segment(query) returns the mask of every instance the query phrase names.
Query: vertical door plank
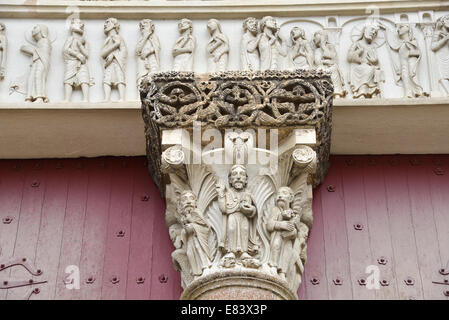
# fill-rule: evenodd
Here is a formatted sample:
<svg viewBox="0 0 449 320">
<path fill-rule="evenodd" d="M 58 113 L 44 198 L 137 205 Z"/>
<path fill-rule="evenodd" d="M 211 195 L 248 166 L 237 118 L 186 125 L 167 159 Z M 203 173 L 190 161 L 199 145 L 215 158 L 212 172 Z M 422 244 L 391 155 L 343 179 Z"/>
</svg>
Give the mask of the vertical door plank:
<svg viewBox="0 0 449 320">
<path fill-rule="evenodd" d="M 65 281 L 70 274 L 65 272 L 68 266 L 76 266 L 80 272 L 80 285 L 83 280 L 84 274 L 79 270 L 80 264 L 86 208 L 88 185 L 89 181 L 87 164 L 84 159 L 74 159 L 65 162 L 69 169 L 69 175 L 67 201 L 63 230 L 63 237 L 61 247 L 60 259 L 59 264 L 55 298 L 64 300 L 71 299 L 73 300 L 80 299 L 81 295 L 80 290 L 74 289 L 70 290 L 66 288 Z"/>
<path fill-rule="evenodd" d="M 370 242 L 373 258 L 373 263 L 379 267 L 380 275 L 380 279 L 386 279 L 390 282 L 390 286 L 380 286 L 380 290 L 375 290 L 377 300 L 398 299 L 397 284 L 394 265 L 394 258 L 387 205 L 385 185 L 383 173 L 383 167 L 390 165 L 383 157 L 377 156 L 375 157 L 370 157 L 373 161 L 364 157 L 360 157 L 360 160 L 364 162 L 363 171 L 364 187 L 367 215 L 370 237 Z"/>
<path fill-rule="evenodd" d="M 16 160 L 1 160 L 0 163 L 0 264 L 9 261 L 13 255 L 20 215 L 20 211 L 24 184 L 25 170 L 22 166 L 22 161 Z M 11 270 L 7 269 L 0 273 L 0 274 L 4 279 L 8 278 Z M 0 290 L 0 301 L 6 298 L 7 290 Z"/>
<path fill-rule="evenodd" d="M 152 181 L 146 165 L 145 158 L 139 156 L 133 164 L 136 172 L 135 176 L 133 198 L 130 249 L 127 280 L 127 299 L 140 300 L 144 300 L 150 297 L 152 270 L 153 235 L 154 206 L 155 201 L 160 201 L 157 196 L 159 192 Z"/>
<path fill-rule="evenodd" d="M 385 157 L 391 163 L 384 166 L 384 174 L 386 189 L 388 210 L 394 254 L 395 268 L 395 272 L 398 285 L 399 299 L 423 299 L 422 284 L 419 272 L 416 242 L 415 241 L 413 225 L 411 218 L 411 211 L 407 180 L 407 168 L 408 162 L 406 157 L 392 156 Z M 415 281 L 415 286 L 406 286 L 405 281 L 408 277 L 412 277 Z"/>
<path fill-rule="evenodd" d="M 445 155 L 441 155 L 439 156 L 431 156 L 432 162 L 427 169 L 427 173 L 430 184 L 430 194 L 433 208 L 438 240 L 440 248 L 441 265 L 437 266 L 433 266 L 434 270 L 432 277 L 433 281 L 441 282 L 449 277 L 441 275 L 439 271 L 442 267 L 449 273 L 449 211 L 448 207 L 449 183 L 449 156 Z M 434 286 L 440 291 L 440 296 L 444 296 L 443 291 L 448 290 L 446 285 L 431 284 Z M 444 297 L 448 300 L 449 300 L 449 297 Z"/>
<path fill-rule="evenodd" d="M 344 195 L 344 202 L 346 222 L 346 229 L 348 233 L 349 259 L 352 281 L 353 295 L 354 299 L 370 300 L 375 298 L 375 294 L 373 290 L 368 290 L 366 286 L 360 285 L 358 281 L 361 277 L 365 277 L 366 268 L 373 263 L 369 236 L 370 232 L 366 214 L 366 209 L 363 178 L 363 163 L 360 158 L 346 157 L 335 157 L 335 164 L 342 169 L 342 179 Z"/>
<path fill-rule="evenodd" d="M 432 299 L 444 299 L 445 297 L 441 293 L 441 288 L 439 288 L 432 283 L 437 266 L 441 265 L 441 261 L 437 231 L 435 223 L 430 191 L 429 177 L 427 175 L 428 168 L 431 168 L 431 161 L 427 157 L 421 156 L 410 156 L 408 159 L 407 171 L 408 185 L 411 204 L 411 212 L 414 230 L 415 239 L 417 247 L 419 269 L 421 277 L 423 289 L 423 297 L 425 300 Z"/>
<path fill-rule="evenodd" d="M 174 269 L 171 259 L 171 253 L 174 249 L 174 248 L 171 242 L 167 228 L 165 224 L 165 207 L 159 197 L 156 193 L 152 193 L 151 195 L 155 204 L 151 211 L 148 213 L 154 216 L 153 239 L 152 273 L 151 284 L 150 299 L 174 299 L 174 292 L 175 282 L 177 278 L 175 275 L 176 271 Z"/>
<path fill-rule="evenodd" d="M 86 213 L 80 268 L 80 272 L 82 276 L 81 285 L 81 299 L 93 300 L 100 299 L 101 295 L 103 272 L 105 249 L 107 234 L 111 181 L 111 169 L 108 158 L 97 158 L 89 162 L 89 185 L 88 189 Z"/>
<path fill-rule="evenodd" d="M 48 282 L 40 288 L 40 293 L 34 296 L 33 299 L 37 299 L 46 300 L 54 298 L 57 275 L 60 253 L 64 219 L 66 207 L 68 178 L 68 169 L 61 160 L 47 160 L 47 172 L 46 189 L 41 218 L 39 237 L 37 243 L 35 265 L 42 269 L 45 277 Z"/>
<path fill-rule="evenodd" d="M 305 273 L 302 287 L 306 289 L 307 299 L 310 300 L 325 300 L 329 299 L 328 286 L 328 281 L 326 277 L 326 263 L 324 237 L 324 230 L 321 193 L 326 189 L 323 185 L 327 184 L 326 179 L 321 186 L 314 190 L 312 211 L 313 209 L 313 224 L 309 234 L 309 237 L 307 245 L 307 260 L 305 268 Z M 317 279 L 314 282 L 313 279 Z"/>
<path fill-rule="evenodd" d="M 322 207 L 324 227 L 324 233 L 326 260 L 327 264 L 326 269 L 329 291 L 329 298 L 333 300 L 338 299 L 353 299 L 350 273 L 348 243 L 346 225 L 343 188 L 340 169 L 334 158 L 332 158 L 330 168 L 326 179 L 326 183 L 321 190 Z M 342 284 L 338 285 L 336 281 L 340 280 Z"/>
<path fill-rule="evenodd" d="M 25 181 L 18 228 L 17 238 L 13 256 L 16 258 L 24 258 L 31 263 L 35 262 L 36 245 L 38 240 L 41 216 L 42 208 L 46 186 L 46 160 L 30 160 L 25 162 L 26 177 Z M 35 286 L 27 286 L 16 288 L 8 289 L 7 295 L 7 299 L 23 299 L 31 294 Z M 12 279 L 19 280 L 23 280 L 36 279 L 25 269 L 19 266 L 12 267 L 10 275 Z M 44 269 L 44 274 L 39 277 L 40 280 L 46 277 Z M 42 284 L 37 286 L 40 288 L 47 284 Z M 35 267 L 40 269 L 40 266 Z"/>
<path fill-rule="evenodd" d="M 122 158 L 115 158 L 111 163 L 112 172 L 110 204 L 108 229 L 104 267 L 103 285 L 102 292 L 102 299 L 124 299 L 126 295 L 127 272 L 129 252 L 130 230 L 133 195 L 134 169 L 130 159 Z"/>
</svg>

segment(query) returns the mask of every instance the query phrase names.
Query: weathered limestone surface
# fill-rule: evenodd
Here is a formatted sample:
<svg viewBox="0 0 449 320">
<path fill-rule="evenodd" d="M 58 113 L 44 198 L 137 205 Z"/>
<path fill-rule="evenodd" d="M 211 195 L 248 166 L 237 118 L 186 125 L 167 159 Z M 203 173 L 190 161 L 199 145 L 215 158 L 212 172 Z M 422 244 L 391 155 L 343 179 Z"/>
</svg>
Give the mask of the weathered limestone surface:
<svg viewBox="0 0 449 320">
<path fill-rule="evenodd" d="M 327 170 L 330 145 L 333 91 L 329 72 L 296 70 L 292 71 L 228 72 L 204 74 L 170 72 L 151 75 L 141 84 L 142 111 L 145 127 L 149 168 L 167 203 L 166 222 L 175 250 L 172 254 L 174 267 L 181 272 L 184 299 L 295 299 L 307 258 L 307 237 L 313 221 L 312 206 L 312 188 L 321 182 Z"/>
</svg>

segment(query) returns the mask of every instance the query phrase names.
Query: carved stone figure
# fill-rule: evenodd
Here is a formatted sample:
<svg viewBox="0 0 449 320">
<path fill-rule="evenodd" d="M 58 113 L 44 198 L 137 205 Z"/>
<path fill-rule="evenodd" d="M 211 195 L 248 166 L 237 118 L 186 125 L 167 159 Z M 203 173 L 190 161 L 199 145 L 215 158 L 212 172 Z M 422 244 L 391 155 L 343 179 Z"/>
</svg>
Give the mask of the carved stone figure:
<svg viewBox="0 0 449 320">
<path fill-rule="evenodd" d="M 291 29 L 290 36 L 291 44 L 289 50 L 290 62 L 292 69 L 298 69 L 303 68 L 308 69 L 314 67 L 314 55 L 311 44 L 306 38 L 305 32 L 302 28 L 298 27 L 294 27 Z"/>
<path fill-rule="evenodd" d="M 8 46 L 6 34 L 6 27 L 4 23 L 0 22 L 0 80 L 3 80 L 6 74 L 6 70 L 7 52 Z"/>
<path fill-rule="evenodd" d="M 84 36 L 84 23 L 79 19 L 72 19 L 70 26 L 70 35 L 66 41 L 63 48 L 63 57 L 65 65 L 64 85 L 65 89 L 65 101 L 68 102 L 71 100 L 72 90 L 80 86 L 83 94 L 83 101 L 89 101 L 89 87 L 91 84 L 87 62 L 89 53 L 88 45 Z"/>
<path fill-rule="evenodd" d="M 25 101 L 34 102 L 48 102 L 49 100 L 46 93 L 46 85 L 47 77 L 50 65 L 50 59 L 52 47 L 47 26 L 40 24 L 36 24 L 32 30 L 32 37 L 36 44 L 37 45 L 23 45 L 20 50 L 27 55 L 32 56 L 32 61 L 30 66 L 30 70 L 26 84 L 26 96 Z"/>
<path fill-rule="evenodd" d="M 244 21 L 243 26 L 243 35 L 241 41 L 240 53 L 241 69 L 244 71 L 254 71 L 259 70 L 260 64 L 259 50 L 258 48 L 260 39 L 262 35 L 258 33 L 258 23 L 256 18 L 250 17 Z"/>
<path fill-rule="evenodd" d="M 393 58 L 393 66 L 395 74 L 395 79 L 397 84 L 402 86 L 404 91 L 404 97 L 413 98 L 424 96 L 428 96 L 418 82 L 418 68 L 421 57 L 421 51 L 418 45 L 418 43 L 409 24 L 402 23 L 397 25 L 396 32 L 397 32 L 398 40 L 389 40 L 388 43 L 391 49 L 397 52 L 399 62 L 397 64 Z"/>
<path fill-rule="evenodd" d="M 324 30 L 320 30 L 315 32 L 313 38 L 313 42 L 315 47 L 314 60 L 314 64 L 319 68 L 323 68 L 328 70 L 331 72 L 331 76 L 334 87 L 334 98 L 343 98 L 347 95 L 347 91 L 344 87 L 344 78 L 338 64 L 338 56 L 337 51 L 334 45 L 329 41 L 329 37 L 328 33 Z"/>
<path fill-rule="evenodd" d="M 206 49 L 209 56 L 208 61 L 208 72 L 219 72 L 226 71 L 228 66 L 229 46 L 229 42 L 227 36 L 222 32 L 220 24 L 218 20 L 214 19 L 210 19 L 208 22 L 207 27 L 210 37 L 208 44 Z"/>
<path fill-rule="evenodd" d="M 282 57 L 287 57 L 286 43 L 279 37 L 279 28 L 275 19 L 270 16 L 265 16 L 260 22 L 260 26 L 261 36 L 258 47 L 260 54 L 260 70 L 264 71 L 267 70 L 278 70 L 282 67 L 281 62 Z"/>
<path fill-rule="evenodd" d="M 220 244 L 225 254 L 223 261 L 225 267 L 231 267 L 235 265 L 236 259 L 240 259 L 241 263 L 247 267 L 258 267 L 258 261 L 251 256 L 257 251 L 257 242 L 256 229 L 254 225 L 257 215 L 257 211 L 252 197 L 250 193 L 246 191 L 247 181 L 248 178 L 245 166 L 241 165 L 234 165 L 230 171 L 228 177 L 230 188 L 226 188 L 221 182 L 217 183 L 218 202 L 220 209 L 224 216 L 223 222 L 224 236 Z"/>
<path fill-rule="evenodd" d="M 110 101 L 112 87 L 117 87 L 119 92 L 120 101 L 125 101 L 126 79 L 125 77 L 126 73 L 127 49 L 124 39 L 119 35 L 120 24 L 116 18 L 108 18 L 104 24 L 104 31 L 106 38 L 101 52 L 101 56 L 104 61 L 104 75 L 103 79 L 104 97 L 105 101 Z"/>
<path fill-rule="evenodd" d="M 139 27 L 141 35 L 136 47 L 137 65 L 137 84 L 139 84 L 142 78 L 149 75 L 151 73 L 155 73 L 160 71 L 160 44 L 159 39 L 155 33 L 155 27 L 153 22 L 149 19 L 144 19 L 139 22 Z"/>
<path fill-rule="evenodd" d="M 431 48 L 436 54 L 438 67 L 439 79 L 440 84 L 442 85 L 448 96 L 449 94 L 449 35 L 449 15 L 447 15 L 437 20 L 435 30 L 432 39 Z"/>
<path fill-rule="evenodd" d="M 193 71 L 194 53 L 196 46 L 196 40 L 193 34 L 193 25 L 191 20 L 187 19 L 182 19 L 178 25 L 178 29 L 180 36 L 176 42 L 172 50 L 172 54 L 174 58 L 173 65 L 173 71 Z"/>
<path fill-rule="evenodd" d="M 370 23 L 365 25 L 355 41 L 349 49 L 347 59 L 350 64 L 349 82 L 354 98 L 373 98 L 381 96 L 381 82 L 384 82 L 383 74 L 379 64 L 379 58 L 377 52 L 378 45 L 375 40 L 376 40 L 381 25 L 374 23 Z"/>
<path fill-rule="evenodd" d="M 209 255 L 209 249 L 208 242 L 211 229 L 207 222 L 203 217 L 201 212 L 197 209 L 197 199 L 194 193 L 189 190 L 184 190 L 179 197 L 179 207 L 180 218 L 183 229 L 181 233 L 182 242 L 185 244 L 187 257 L 190 264 L 191 272 L 192 276 L 201 276 L 204 269 L 210 267 L 211 263 L 211 258 Z"/>
<path fill-rule="evenodd" d="M 293 191 L 288 187 L 284 186 L 278 190 L 275 201 L 276 205 L 271 209 L 271 213 L 267 225 L 267 230 L 271 233 L 270 244 L 270 256 L 269 265 L 276 268 L 280 276 L 284 279 L 286 279 L 286 274 L 291 264 L 292 253 L 294 242 L 298 237 L 300 226 L 300 215 L 291 208 L 291 204 L 294 199 Z"/>
</svg>

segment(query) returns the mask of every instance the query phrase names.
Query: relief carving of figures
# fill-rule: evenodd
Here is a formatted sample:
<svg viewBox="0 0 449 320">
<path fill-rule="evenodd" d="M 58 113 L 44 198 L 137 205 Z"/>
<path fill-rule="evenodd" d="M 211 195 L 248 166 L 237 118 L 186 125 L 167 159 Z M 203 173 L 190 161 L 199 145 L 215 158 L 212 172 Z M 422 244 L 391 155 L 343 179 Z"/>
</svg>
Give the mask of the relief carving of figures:
<svg viewBox="0 0 449 320">
<path fill-rule="evenodd" d="M 390 48 L 397 53 L 398 62 L 395 57 L 392 58 L 396 83 L 402 86 L 404 91 L 404 97 L 409 98 L 415 98 L 424 96 L 428 96 L 428 93 L 424 93 L 423 88 L 419 85 L 418 76 L 418 68 L 421 58 L 421 51 L 418 45 L 418 43 L 409 24 L 402 23 L 397 25 L 396 30 L 398 39 L 387 39 Z"/>
<path fill-rule="evenodd" d="M 8 46 L 6 34 L 6 27 L 4 23 L 0 22 L 0 80 L 3 80 L 6 74 L 6 70 L 7 52 Z"/>
<path fill-rule="evenodd" d="M 25 101 L 32 102 L 49 102 L 46 92 L 46 85 L 47 77 L 50 65 L 50 61 L 52 45 L 49 36 L 48 27 L 42 24 L 36 24 L 32 30 L 32 37 L 35 42 L 35 44 L 30 43 L 22 46 L 20 50 L 25 54 L 31 56 L 31 61 L 29 74 L 26 76 L 17 78 L 10 86 L 12 90 L 26 95 Z"/>
<path fill-rule="evenodd" d="M 270 242 L 270 252 L 269 265 L 276 268 L 280 276 L 286 281 L 286 275 L 291 265 L 291 259 L 293 255 L 294 242 L 299 238 L 300 222 L 300 217 L 299 213 L 294 211 L 291 207 L 294 197 L 293 191 L 288 186 L 283 186 L 278 191 L 275 200 L 275 206 L 271 209 L 271 213 L 267 225 L 267 230 L 271 233 Z"/>
<path fill-rule="evenodd" d="M 302 28 L 298 27 L 294 27 L 291 29 L 290 36 L 291 44 L 289 50 L 290 59 L 290 63 L 293 69 L 308 69 L 314 67 L 314 56 L 311 44 L 306 38 L 305 32 Z"/>
<path fill-rule="evenodd" d="M 250 17 L 244 21 L 243 25 L 243 29 L 244 33 L 241 40 L 240 54 L 241 68 L 244 71 L 255 71 L 259 70 L 260 62 L 259 51 L 258 47 L 262 34 L 258 34 L 258 23 L 256 18 Z"/>
<path fill-rule="evenodd" d="M 191 20 L 187 19 L 182 19 L 178 25 L 178 29 L 180 36 L 176 42 L 172 50 L 172 54 L 174 58 L 173 65 L 173 71 L 193 71 L 194 53 L 196 46 L 196 40 L 193 34 L 193 25 Z"/>
<path fill-rule="evenodd" d="M 259 261 L 252 256 L 258 251 L 258 244 L 256 230 L 257 212 L 252 195 L 246 190 L 248 177 L 246 167 L 242 165 L 234 165 L 230 171 L 228 177 L 230 188 L 227 188 L 222 182 L 218 182 L 216 188 L 218 195 L 218 201 L 219 207 L 223 215 L 223 237 L 220 241 L 220 246 L 225 254 L 222 260 L 223 267 L 234 267 L 238 258 L 245 267 L 259 268 Z"/>
<path fill-rule="evenodd" d="M 159 39 L 155 33 L 155 27 L 153 22 L 149 19 L 143 19 L 139 24 L 141 35 L 136 47 L 137 65 L 137 84 L 139 84 L 142 78 L 146 77 L 151 73 L 155 73 L 160 71 L 160 44 Z"/>
<path fill-rule="evenodd" d="M 79 19 L 72 19 L 70 26 L 70 35 L 66 41 L 63 48 L 63 56 L 65 67 L 64 81 L 65 93 L 65 101 L 68 102 L 71 100 L 72 92 L 74 88 L 81 87 L 83 95 L 83 101 L 89 101 L 89 87 L 91 84 L 87 62 L 89 53 L 88 45 L 84 36 L 84 23 Z"/>
<path fill-rule="evenodd" d="M 260 70 L 264 71 L 267 70 L 278 70 L 282 68 L 281 58 L 287 56 L 286 44 L 279 36 L 279 28 L 275 19 L 270 16 L 265 16 L 260 22 L 260 26 L 261 36 L 258 47 L 260 54 Z"/>
<path fill-rule="evenodd" d="M 345 98 L 347 94 L 347 90 L 345 88 L 344 78 L 340 69 L 338 62 L 338 56 L 337 51 L 335 45 L 330 42 L 328 33 L 324 30 L 320 30 L 314 33 L 313 39 L 313 43 L 315 47 L 315 55 L 314 60 L 315 66 L 329 70 L 331 72 L 331 76 L 334 87 L 334 98 Z"/>
<path fill-rule="evenodd" d="M 351 46 L 348 53 L 347 59 L 350 64 L 349 82 L 354 98 L 373 98 L 381 96 L 381 83 L 385 81 L 383 73 L 380 68 L 379 59 L 377 51 L 379 44 L 377 40 L 380 28 L 384 28 L 383 26 L 377 23 L 367 23 L 363 28 L 359 34 L 355 34 L 356 39 Z"/>
<path fill-rule="evenodd" d="M 104 101 L 110 101 L 112 87 L 117 87 L 119 92 L 120 101 L 125 101 L 126 80 L 125 76 L 126 72 L 127 48 L 124 39 L 119 35 L 120 24 L 116 18 L 108 18 L 104 24 L 104 31 L 106 38 L 101 52 L 101 56 L 104 61 L 104 75 L 103 79 L 104 97 Z"/>
<path fill-rule="evenodd" d="M 184 190 L 179 197 L 179 214 L 182 227 L 181 236 L 182 241 L 185 246 L 186 253 L 191 269 L 191 273 L 194 277 L 203 275 L 203 270 L 211 266 L 211 258 L 209 255 L 209 246 L 208 242 L 211 230 L 209 225 L 202 215 L 197 206 L 197 197 L 191 190 Z"/>
<path fill-rule="evenodd" d="M 437 20 L 435 30 L 432 38 L 431 49 L 436 53 L 437 62 L 439 73 L 439 81 L 445 90 L 447 95 L 449 95 L 449 31 L 449 14 Z"/>
<path fill-rule="evenodd" d="M 208 61 L 208 72 L 221 72 L 227 70 L 229 53 L 229 42 L 227 36 L 222 32 L 220 24 L 218 20 L 214 19 L 210 19 L 208 22 L 207 27 L 210 37 L 208 44 L 206 49 L 209 56 Z"/>
</svg>

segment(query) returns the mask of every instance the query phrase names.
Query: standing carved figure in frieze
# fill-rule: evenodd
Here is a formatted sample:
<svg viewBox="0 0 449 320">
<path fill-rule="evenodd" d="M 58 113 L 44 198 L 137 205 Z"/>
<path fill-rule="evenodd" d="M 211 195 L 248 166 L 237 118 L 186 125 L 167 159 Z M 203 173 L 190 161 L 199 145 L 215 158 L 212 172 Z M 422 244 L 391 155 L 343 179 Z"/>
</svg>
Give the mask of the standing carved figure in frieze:
<svg viewBox="0 0 449 320">
<path fill-rule="evenodd" d="M 264 71 L 267 70 L 278 70 L 282 68 L 282 58 L 287 56 L 286 42 L 282 40 L 279 35 L 279 27 L 275 19 L 270 16 L 266 16 L 260 21 L 260 25 L 261 37 L 259 41 L 260 63 L 260 70 Z"/>
<path fill-rule="evenodd" d="M 394 58 L 392 59 L 396 83 L 402 86 L 404 91 L 404 97 L 409 98 L 415 98 L 424 96 L 428 96 L 428 94 L 424 92 L 418 81 L 418 68 L 421 57 L 421 51 L 417 41 L 409 24 L 402 23 L 397 25 L 396 29 L 398 40 L 394 39 L 388 39 L 388 43 L 391 49 L 398 53 L 398 61 Z"/>
<path fill-rule="evenodd" d="M 185 244 L 187 257 L 191 268 L 191 274 L 195 277 L 201 276 L 203 274 L 203 270 L 211 266 L 211 258 L 209 254 L 209 246 L 208 242 L 211 230 L 209 225 L 197 207 L 197 197 L 191 190 L 184 190 L 179 197 L 179 214 L 182 226 L 181 237 L 183 243 Z"/>
<path fill-rule="evenodd" d="M 208 22 L 207 27 L 210 37 L 208 44 L 206 49 L 209 56 L 208 61 L 208 72 L 222 72 L 227 70 L 229 53 L 229 42 L 227 36 L 222 32 L 220 24 L 218 20 L 214 19 L 210 19 Z"/>
<path fill-rule="evenodd" d="M 242 71 L 255 71 L 259 70 L 260 62 L 259 50 L 258 48 L 259 44 L 262 34 L 258 33 L 258 20 L 252 17 L 249 17 L 244 21 L 243 26 L 243 31 L 244 33 L 241 40 L 240 54 L 241 66 Z"/>
<path fill-rule="evenodd" d="M 315 47 L 314 58 L 314 64 L 319 68 L 323 68 L 328 70 L 331 72 L 331 76 L 334 88 L 334 98 L 345 98 L 347 92 L 345 88 L 344 79 L 338 63 L 338 56 L 337 51 L 334 44 L 329 41 L 329 37 L 328 33 L 324 30 L 320 30 L 315 32 L 313 38 L 313 43 Z"/>
<path fill-rule="evenodd" d="M 63 56 L 65 67 L 64 83 L 65 91 L 65 101 L 68 102 L 71 100 L 72 92 L 74 88 L 81 87 L 83 95 L 83 101 L 89 101 L 89 87 L 91 84 L 87 62 L 88 61 L 89 51 L 88 45 L 84 36 L 84 23 L 79 19 L 72 19 L 70 26 L 70 35 L 66 41 L 63 48 Z"/>
<path fill-rule="evenodd" d="M 439 75 L 439 81 L 445 90 L 447 95 L 449 95 L 449 15 L 447 15 L 437 20 L 436 25 L 432 39 L 431 49 L 436 53 Z"/>
<path fill-rule="evenodd" d="M 286 281 L 286 275 L 291 265 L 294 243 L 298 237 L 300 226 L 300 217 L 299 213 L 294 211 L 291 207 L 294 197 L 293 191 L 289 187 L 283 186 L 278 191 L 275 199 L 276 205 L 271 209 L 271 213 L 267 225 L 267 230 L 271 233 L 270 244 L 270 255 L 269 264 L 271 267 L 275 267 L 279 275 Z"/>
<path fill-rule="evenodd" d="M 153 22 L 149 19 L 143 19 L 139 24 L 141 35 L 136 47 L 137 65 L 137 84 L 139 84 L 142 79 L 147 76 L 151 73 L 155 73 L 160 71 L 160 44 L 159 39 L 155 33 L 155 27 Z"/>
<path fill-rule="evenodd" d="M 174 58 L 173 65 L 173 71 L 193 71 L 194 53 L 196 46 L 196 40 L 193 34 L 193 25 L 191 20 L 187 19 L 182 19 L 178 25 L 178 29 L 180 36 L 177 40 L 172 50 L 172 54 Z"/>
<path fill-rule="evenodd" d="M 220 242 L 220 246 L 223 250 L 225 255 L 222 259 L 222 265 L 225 267 L 234 267 L 238 258 L 245 267 L 258 268 L 260 264 L 258 260 L 252 256 L 258 251 L 256 230 L 257 212 L 252 195 L 246 190 L 248 177 L 246 167 L 242 165 L 234 165 L 230 171 L 228 177 L 230 188 L 226 188 L 223 183 L 218 182 L 216 188 L 218 195 L 218 201 L 219 207 L 223 215 L 223 238 Z"/>
<path fill-rule="evenodd" d="M 40 24 L 36 24 L 32 30 L 32 37 L 36 44 L 34 45 L 24 45 L 19 49 L 24 53 L 32 57 L 32 61 L 30 67 L 30 71 L 26 83 L 14 84 L 12 88 L 20 92 L 20 88 L 16 89 L 22 85 L 26 86 L 26 96 L 25 101 L 32 102 L 48 102 L 49 100 L 46 93 L 46 83 L 50 64 L 50 60 L 52 47 L 47 26 Z"/>
<path fill-rule="evenodd" d="M 120 101 L 125 101 L 126 81 L 126 72 L 127 48 L 124 39 L 119 35 L 120 25 L 116 18 L 108 18 L 104 24 L 104 31 L 106 38 L 101 52 L 101 56 L 104 61 L 104 75 L 103 79 L 104 97 L 104 101 L 110 101 L 112 87 L 117 87 L 119 92 Z"/>
<path fill-rule="evenodd" d="M 314 66 L 314 56 L 311 44 L 306 38 L 305 30 L 299 27 L 298 27 L 294 27 L 291 29 L 290 36 L 291 44 L 289 50 L 289 54 L 290 58 L 289 60 L 290 64 L 293 69 L 302 69 L 300 68 L 309 69 Z"/>
<path fill-rule="evenodd" d="M 354 98 L 373 98 L 381 96 L 381 83 L 385 81 L 383 73 L 380 67 L 377 49 L 379 45 L 376 41 L 380 28 L 385 28 L 381 25 L 376 23 L 367 23 L 363 28 L 349 49 L 347 59 L 350 64 L 349 82 Z"/>
<path fill-rule="evenodd" d="M 6 27 L 4 23 L 0 22 L 0 80 L 3 80 L 6 74 L 6 70 L 7 52 L 8 46 L 6 34 Z"/>
</svg>

